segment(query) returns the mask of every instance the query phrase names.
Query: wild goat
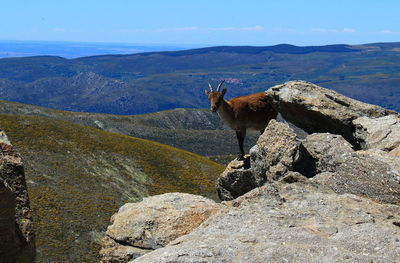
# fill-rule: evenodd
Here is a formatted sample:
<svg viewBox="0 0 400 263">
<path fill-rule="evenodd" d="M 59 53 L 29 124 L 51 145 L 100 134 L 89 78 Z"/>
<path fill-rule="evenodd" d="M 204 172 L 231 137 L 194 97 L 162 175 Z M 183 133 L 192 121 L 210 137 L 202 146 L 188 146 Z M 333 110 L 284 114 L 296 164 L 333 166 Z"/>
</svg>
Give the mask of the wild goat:
<svg viewBox="0 0 400 263">
<path fill-rule="evenodd" d="M 269 104 L 265 93 L 261 92 L 234 98 L 228 101 L 223 98 L 228 89 L 224 88 L 221 93 L 220 89 L 224 82 L 224 79 L 217 87 L 216 91 L 214 91 L 210 83 L 208 83 L 210 91 L 204 90 L 211 104 L 211 112 L 217 112 L 221 119 L 231 128 L 236 132 L 238 142 L 240 151 L 238 156 L 238 160 L 243 159 L 244 154 L 243 144 L 246 134 L 247 129 L 251 129 L 258 130 L 262 134 L 271 119 L 275 119 L 277 115 L 277 111 Z"/>
</svg>

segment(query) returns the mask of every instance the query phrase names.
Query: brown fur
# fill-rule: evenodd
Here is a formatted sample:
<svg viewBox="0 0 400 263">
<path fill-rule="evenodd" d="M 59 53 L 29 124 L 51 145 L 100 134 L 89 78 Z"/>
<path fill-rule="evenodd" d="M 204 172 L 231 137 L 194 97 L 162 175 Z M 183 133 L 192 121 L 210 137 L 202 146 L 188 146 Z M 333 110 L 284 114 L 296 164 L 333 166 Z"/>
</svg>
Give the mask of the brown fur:
<svg viewBox="0 0 400 263">
<path fill-rule="evenodd" d="M 244 138 L 245 138 L 247 129 L 252 129 L 260 131 L 261 134 L 271 119 L 275 119 L 277 115 L 277 111 L 269 104 L 265 93 L 261 92 L 234 98 L 228 101 L 223 98 L 227 90 L 225 88 L 221 93 L 218 88 L 217 91 L 210 90 L 211 92 L 206 91 L 211 104 L 211 109 L 213 112 L 217 111 L 222 120 L 231 128 L 236 132 L 240 150 L 238 158 L 242 159 L 244 154 L 243 145 Z"/>
<path fill-rule="evenodd" d="M 268 104 L 266 94 L 263 92 L 262 92 L 234 98 L 228 102 L 232 107 L 235 118 L 235 129 L 246 128 L 254 129 L 260 131 L 264 129 L 268 124 L 271 119 L 276 118 L 277 112 Z"/>
</svg>

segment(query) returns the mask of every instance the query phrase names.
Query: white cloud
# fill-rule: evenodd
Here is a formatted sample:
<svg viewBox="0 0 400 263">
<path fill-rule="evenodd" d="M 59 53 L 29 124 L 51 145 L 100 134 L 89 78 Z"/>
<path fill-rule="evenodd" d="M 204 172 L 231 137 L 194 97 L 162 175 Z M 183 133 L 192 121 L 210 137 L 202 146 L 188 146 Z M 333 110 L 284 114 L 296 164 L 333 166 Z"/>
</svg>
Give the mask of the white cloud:
<svg viewBox="0 0 400 263">
<path fill-rule="evenodd" d="M 264 27 L 260 26 L 261 25 L 256 25 L 252 27 L 245 27 L 241 28 L 241 30 L 248 31 L 259 32 L 264 30 Z"/>
<path fill-rule="evenodd" d="M 345 28 L 344 27 L 343 32 L 348 33 L 352 33 L 356 32 L 356 30 L 352 28 Z"/>
</svg>

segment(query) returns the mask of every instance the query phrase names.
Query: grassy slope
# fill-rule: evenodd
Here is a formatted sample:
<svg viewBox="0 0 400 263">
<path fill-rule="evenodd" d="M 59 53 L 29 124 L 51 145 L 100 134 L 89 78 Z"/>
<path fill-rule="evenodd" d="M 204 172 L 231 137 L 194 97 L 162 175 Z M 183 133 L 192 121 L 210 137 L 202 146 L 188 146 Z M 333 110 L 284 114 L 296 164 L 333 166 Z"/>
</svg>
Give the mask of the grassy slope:
<svg viewBox="0 0 400 263">
<path fill-rule="evenodd" d="M 99 240 L 109 221 L 111 215 L 125 202 L 137 200 L 149 194 L 157 194 L 165 192 L 187 192 L 210 196 L 214 194 L 214 180 L 223 167 L 207 159 L 188 152 L 150 141 L 112 133 L 89 127 L 81 126 L 70 122 L 35 116 L 0 115 L 0 128 L 5 130 L 13 143 L 24 159 L 27 179 L 34 214 L 37 237 L 38 262 L 98 262 Z"/>
<path fill-rule="evenodd" d="M 0 114 L 20 114 L 40 116 L 44 116 L 50 118 L 64 120 L 109 131 L 155 141 L 205 156 L 236 154 L 238 150 L 236 137 L 233 131 L 224 126 L 218 115 L 207 110 L 199 109 L 177 109 L 141 115 L 115 115 L 105 114 L 83 113 L 63 111 L 12 102 L 0 101 Z M 250 146 L 254 145 L 258 137 L 258 133 L 249 131 L 245 144 L 247 151 Z"/>
</svg>

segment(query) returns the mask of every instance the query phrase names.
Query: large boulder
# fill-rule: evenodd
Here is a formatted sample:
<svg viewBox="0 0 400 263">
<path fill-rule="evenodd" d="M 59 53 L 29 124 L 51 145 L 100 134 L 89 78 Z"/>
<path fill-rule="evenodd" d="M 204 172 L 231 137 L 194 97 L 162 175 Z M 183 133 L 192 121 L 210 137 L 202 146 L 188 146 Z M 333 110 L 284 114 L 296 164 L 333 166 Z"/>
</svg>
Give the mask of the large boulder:
<svg viewBox="0 0 400 263">
<path fill-rule="evenodd" d="M 268 126 L 264 132 L 259 138 L 255 147 L 250 150 L 251 160 L 251 166 L 254 173 L 264 175 L 268 181 L 274 180 L 278 180 L 284 176 L 288 171 L 295 171 L 307 177 L 311 177 L 315 175 L 315 170 L 314 163 L 311 157 L 302 145 L 296 133 L 288 124 L 271 120 Z"/>
<path fill-rule="evenodd" d="M 255 188 L 263 185 L 266 181 L 266 177 L 260 174 L 253 173 L 253 171 L 250 167 L 250 155 L 245 155 L 243 160 L 239 160 L 235 159 L 229 163 L 224 171 L 217 180 L 216 189 L 218 196 L 221 200 L 230 200 L 234 199 Z"/>
<path fill-rule="evenodd" d="M 400 155 L 400 117 L 397 115 L 389 115 L 377 118 L 361 117 L 352 121 L 356 129 L 355 133 L 355 137 L 360 141 L 363 149 L 378 149 L 390 153 L 391 155 L 399 157 Z"/>
<path fill-rule="evenodd" d="M 378 203 L 365 198 L 350 194 L 339 195 L 323 187 L 310 184 L 300 183 L 289 184 L 273 183 L 255 189 L 241 197 L 229 202 L 225 202 L 230 208 L 226 211 L 212 217 L 189 234 L 176 239 L 163 248 L 158 249 L 134 260 L 130 263 L 153 263 L 173 262 L 177 263 L 196 262 L 307 262 L 397 262 L 400 254 L 400 207 L 395 205 Z"/>
<path fill-rule="evenodd" d="M 292 81 L 279 85 L 275 86 L 266 91 L 272 105 L 287 120 L 309 133 L 319 133 L 327 132 L 341 135 L 358 149 L 365 143 L 354 135 L 355 129 L 355 125 L 352 121 L 361 117 L 377 118 L 389 115 L 399 115 L 396 112 L 384 109 L 378 106 L 365 103 L 349 98 L 331 90 L 323 88 L 311 83 L 302 81 Z"/>
<path fill-rule="evenodd" d="M 171 241 L 180 236 L 187 234 L 197 227 L 211 215 L 217 212 L 221 209 L 220 205 L 209 199 L 199 196 L 181 193 L 169 193 L 145 198 L 142 201 L 137 203 L 128 203 L 121 207 L 117 213 L 112 216 L 111 223 L 107 230 L 106 235 L 102 243 L 101 258 L 103 263 L 111 263 L 125 262 L 166 245 Z"/>
<path fill-rule="evenodd" d="M 338 193 L 351 193 L 365 196 L 377 201 L 398 204 L 400 205 L 400 172 L 396 167 L 400 164 L 400 160 L 392 163 L 388 160 L 380 158 L 378 152 L 374 155 L 361 152 L 354 151 L 350 144 L 340 135 L 334 135 L 327 133 L 316 133 L 308 136 L 302 143 L 307 150 L 315 160 L 316 164 L 317 175 L 311 181 L 326 185 Z"/>
<path fill-rule="evenodd" d="M 400 161 L 400 117 L 396 112 L 390 111 L 377 106 L 364 103 L 348 98 L 333 91 L 302 81 L 294 81 L 273 87 L 266 92 L 272 104 L 285 119 L 299 126 L 307 132 L 320 132 L 301 138 L 288 124 L 271 120 L 265 131 L 259 138 L 256 145 L 250 150 L 250 158 L 241 163 L 235 160 L 227 168 L 217 180 L 217 192 L 221 200 L 231 200 L 269 181 L 283 180 L 290 182 L 304 180 L 301 176 L 310 178 L 318 175 L 313 181 L 326 184 L 339 193 L 348 193 L 361 194 L 382 202 L 400 203 L 399 175 Z M 320 133 L 326 130 L 330 133 Z M 361 152 L 354 150 L 365 149 Z"/>
<path fill-rule="evenodd" d="M 311 177 L 315 175 L 315 165 L 314 161 L 302 145 L 295 132 L 288 124 L 271 120 L 265 131 L 259 138 L 256 145 L 250 149 L 250 154 L 243 161 L 233 160 L 217 180 L 217 185 L 216 187 L 218 195 L 221 200 L 232 200 L 244 194 L 257 187 L 262 186 L 266 181 L 281 180 L 288 172 L 294 172 L 298 173 L 295 177 L 291 174 L 292 178 L 298 178 L 302 176 Z"/>
<path fill-rule="evenodd" d="M 24 170 L 22 160 L 11 144 L 4 132 L 0 130 L 0 262 L 4 263 L 25 262 L 34 262 L 35 258 L 35 248 L 32 217 L 32 210 L 30 209 L 29 198 L 25 180 Z"/>
</svg>

